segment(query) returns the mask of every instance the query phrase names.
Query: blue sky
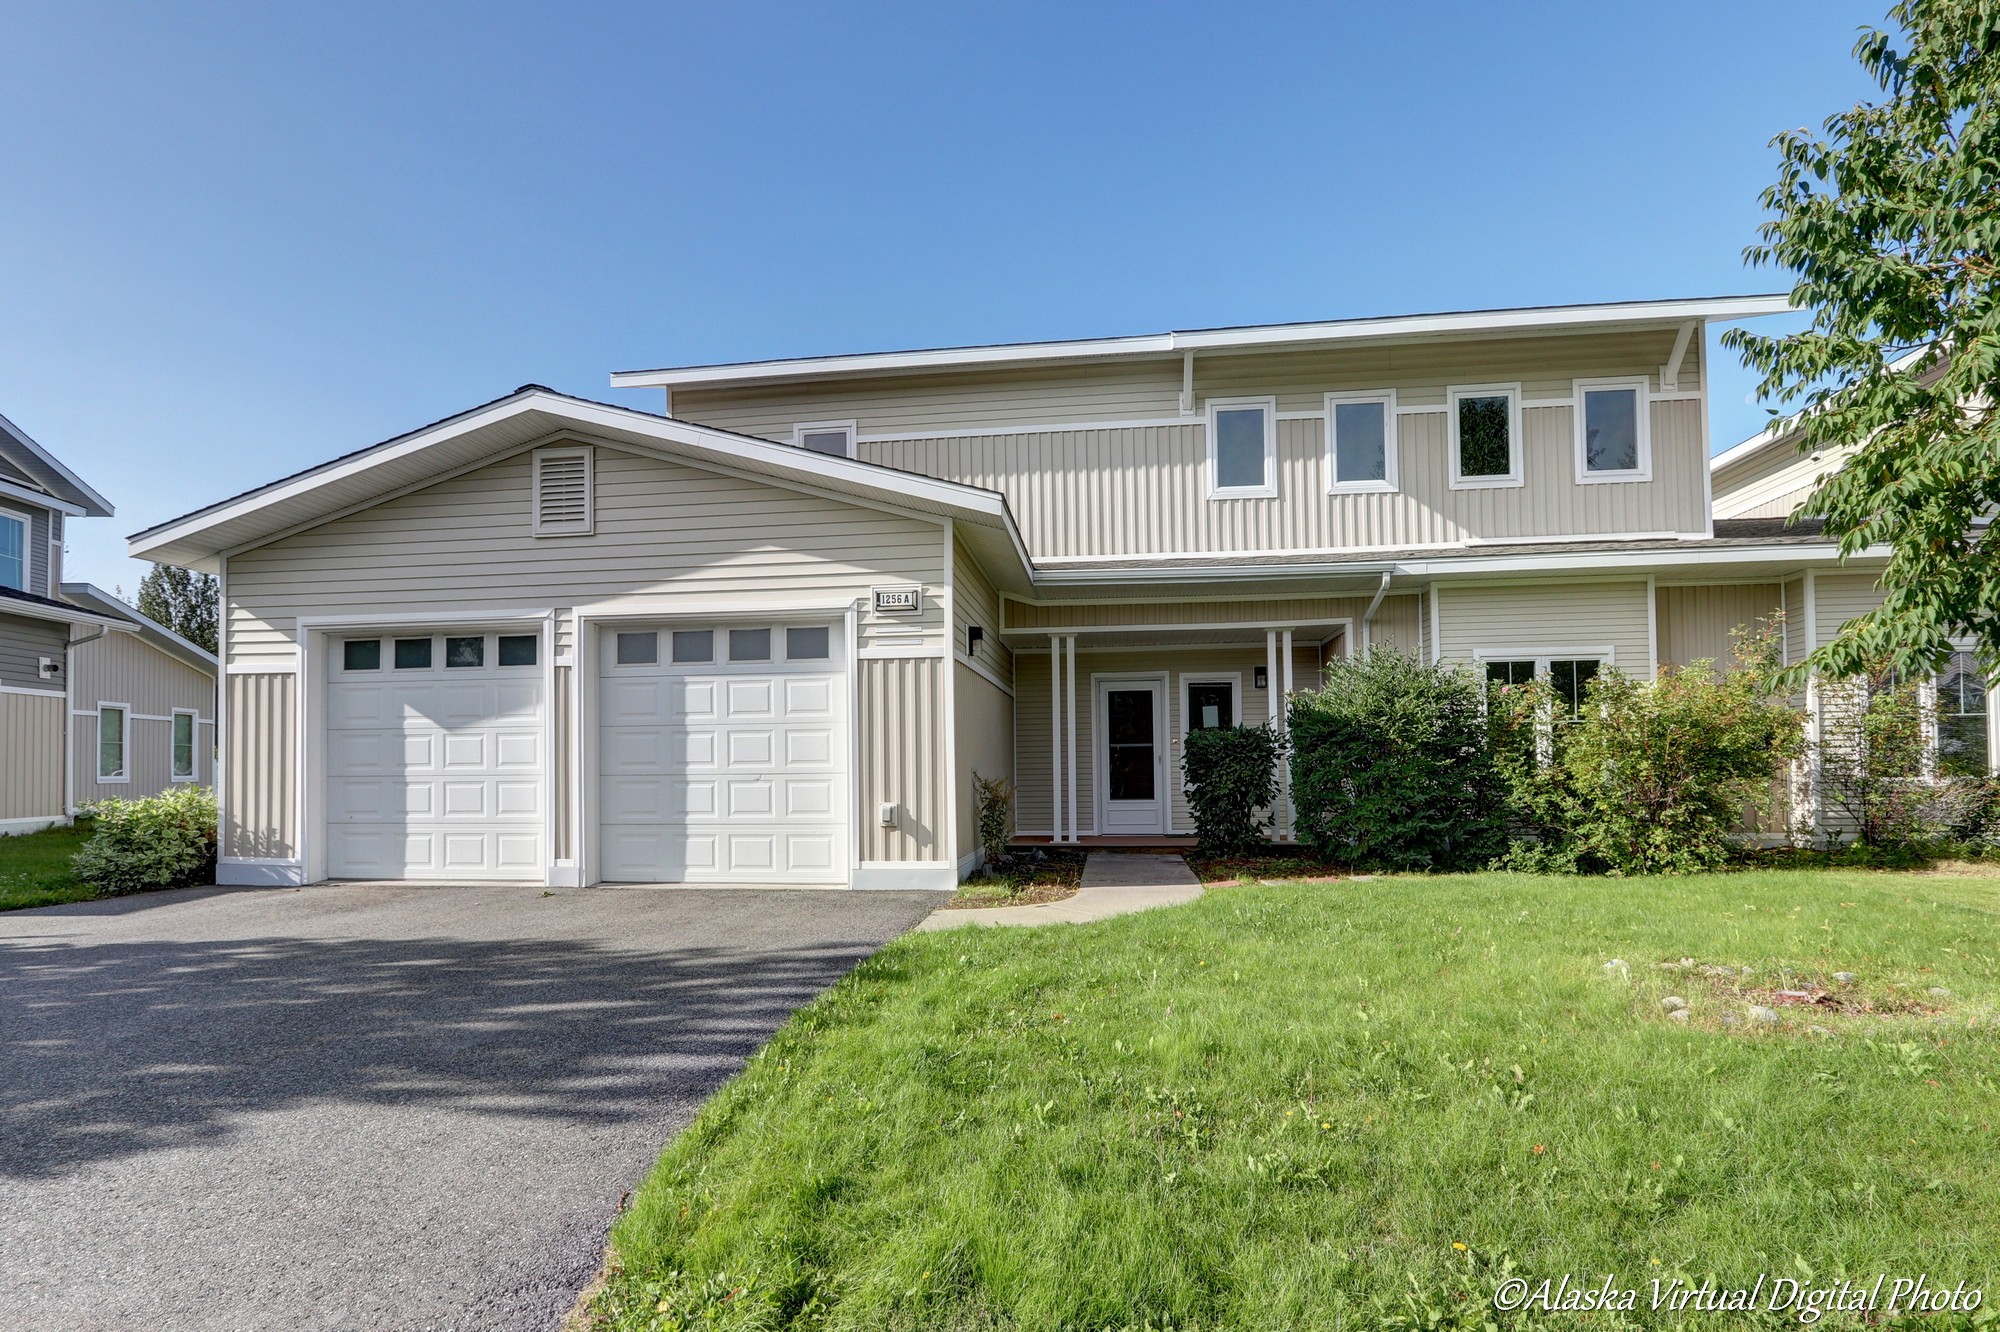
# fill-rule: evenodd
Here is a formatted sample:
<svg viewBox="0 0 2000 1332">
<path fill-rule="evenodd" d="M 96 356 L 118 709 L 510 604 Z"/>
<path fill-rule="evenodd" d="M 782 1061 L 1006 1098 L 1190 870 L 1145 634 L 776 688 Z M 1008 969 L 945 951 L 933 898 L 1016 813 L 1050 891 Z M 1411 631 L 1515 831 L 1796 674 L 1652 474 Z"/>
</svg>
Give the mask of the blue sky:
<svg viewBox="0 0 2000 1332">
<path fill-rule="evenodd" d="M 1868 92 L 1849 55 L 1858 24 L 1880 21 L 1884 0 L 1626 5 L 809 4 L 107 5 L 74 0 L 0 13 L 10 74 L 0 85 L 0 409 L 115 500 L 118 516 L 72 527 L 69 575 L 131 590 L 144 567 L 122 557 L 125 533 L 504 393 L 526 381 L 657 410 L 658 393 L 609 390 L 610 370 L 680 363 L 1419 311 L 1779 290 L 1781 277 L 1743 268 L 1779 129 L 1817 123 Z M 1719 448 L 1760 428 L 1741 370 L 1717 376 L 1712 434 Z"/>
</svg>

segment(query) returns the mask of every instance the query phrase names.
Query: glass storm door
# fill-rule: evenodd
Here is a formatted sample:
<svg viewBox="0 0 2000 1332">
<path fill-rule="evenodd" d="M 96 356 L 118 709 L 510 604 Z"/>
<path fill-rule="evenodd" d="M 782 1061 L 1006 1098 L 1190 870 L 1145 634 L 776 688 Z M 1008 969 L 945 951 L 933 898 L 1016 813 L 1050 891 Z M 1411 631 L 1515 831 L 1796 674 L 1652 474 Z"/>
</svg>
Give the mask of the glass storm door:
<svg viewBox="0 0 2000 1332">
<path fill-rule="evenodd" d="M 1165 783 L 1162 770 L 1160 706 L 1162 687 L 1156 682 L 1112 681 L 1101 684 L 1100 706 L 1103 728 L 1100 756 L 1103 774 L 1103 815 L 1099 822 L 1099 832 L 1108 835 L 1158 834 L 1165 832 Z"/>
</svg>

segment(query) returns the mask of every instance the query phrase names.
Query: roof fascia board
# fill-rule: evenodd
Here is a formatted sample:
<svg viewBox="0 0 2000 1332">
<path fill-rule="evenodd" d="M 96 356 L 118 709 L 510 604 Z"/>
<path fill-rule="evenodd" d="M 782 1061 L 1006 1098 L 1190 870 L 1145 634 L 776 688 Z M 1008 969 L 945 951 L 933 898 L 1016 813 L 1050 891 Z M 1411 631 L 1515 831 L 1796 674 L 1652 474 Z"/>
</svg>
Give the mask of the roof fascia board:
<svg viewBox="0 0 2000 1332">
<path fill-rule="evenodd" d="M 129 616 L 137 625 L 144 637 L 158 636 L 173 646 L 200 659 L 213 672 L 219 665 L 217 657 L 197 644 L 140 612 L 134 606 L 90 583 L 65 583 L 61 585 L 65 596 L 83 595 L 103 606 L 116 608 L 115 612 Z"/>
<path fill-rule="evenodd" d="M 33 489 L 0 478 L 0 494 L 72 517 L 87 516 L 88 511 L 82 507 L 43 491 Z"/>
<path fill-rule="evenodd" d="M 93 503 L 102 510 L 101 516 L 112 516 L 116 511 L 110 501 L 96 491 L 51 453 L 5 416 L 0 414 L 0 434 L 17 443 L 70 484 L 84 497 L 83 510 L 86 514 Z"/>
<path fill-rule="evenodd" d="M 1805 413 L 1801 411 L 1776 419 L 1762 431 L 1736 444 L 1711 458 L 1710 468 L 1713 474 L 1762 452 L 1766 447 L 1794 433 Z M 1889 364 L 1891 372 L 1904 370 L 1917 361 L 1929 348 L 1929 343 L 1913 349 Z"/>
<path fill-rule="evenodd" d="M 120 632 L 139 633 L 141 627 L 122 617 L 116 617 L 78 607 L 74 608 L 55 607 L 17 601 L 11 598 L 0 598 L 0 616 L 9 615 L 75 625 L 94 625 Z"/>
<path fill-rule="evenodd" d="M 1745 319 L 1791 310 L 1789 296 L 1772 295 L 1450 313 L 1178 332 L 1146 336 L 876 353 L 619 372 L 610 375 L 611 385 L 620 388 L 706 386 L 809 380 L 860 374 L 971 368 L 1255 348 L 1287 344 L 1416 339 L 1458 335 L 1501 334 L 1568 327 L 1586 329 L 1619 323 L 1677 325 L 1690 321 Z"/>
</svg>

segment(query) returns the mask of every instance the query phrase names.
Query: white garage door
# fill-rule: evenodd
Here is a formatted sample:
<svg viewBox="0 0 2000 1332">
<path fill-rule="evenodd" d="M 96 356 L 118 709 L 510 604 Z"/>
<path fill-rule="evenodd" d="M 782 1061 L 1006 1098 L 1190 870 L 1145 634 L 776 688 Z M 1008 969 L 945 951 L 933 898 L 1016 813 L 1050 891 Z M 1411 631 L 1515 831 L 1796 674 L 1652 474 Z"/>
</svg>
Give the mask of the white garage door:
<svg viewBox="0 0 2000 1332">
<path fill-rule="evenodd" d="M 541 879 L 544 872 L 544 686 L 537 635 L 468 632 L 437 635 L 352 637 L 333 644 L 326 711 L 327 868 L 330 877 L 464 880 Z"/>
<path fill-rule="evenodd" d="M 600 636 L 599 827 L 600 878 L 612 881 L 829 884 L 846 882 L 847 842 L 844 648 L 839 624 L 648 626 L 603 631 Z"/>
</svg>

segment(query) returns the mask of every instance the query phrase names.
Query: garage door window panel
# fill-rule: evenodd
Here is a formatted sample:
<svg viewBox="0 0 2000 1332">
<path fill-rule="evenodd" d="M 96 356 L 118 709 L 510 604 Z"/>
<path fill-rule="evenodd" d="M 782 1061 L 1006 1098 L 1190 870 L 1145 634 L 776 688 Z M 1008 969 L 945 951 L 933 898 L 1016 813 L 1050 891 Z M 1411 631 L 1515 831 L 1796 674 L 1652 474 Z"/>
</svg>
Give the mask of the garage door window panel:
<svg viewBox="0 0 2000 1332">
<path fill-rule="evenodd" d="M 714 653 L 714 634 L 712 630 L 677 630 L 672 633 L 672 661 L 677 664 L 702 664 L 712 662 Z"/>
<path fill-rule="evenodd" d="M 771 631 L 767 628 L 745 628 L 729 630 L 729 655 L 731 663 L 768 662 L 771 657 Z"/>
<path fill-rule="evenodd" d="M 394 645 L 394 665 L 397 670 L 428 670 L 432 665 L 432 639 L 425 638 L 398 638 Z"/>
<path fill-rule="evenodd" d="M 447 669 L 461 669 L 482 668 L 485 664 L 485 638 L 481 636 L 448 636 L 445 640 L 445 665 Z"/>
<path fill-rule="evenodd" d="M 655 665 L 658 659 L 658 637 L 655 632 L 620 632 L 616 634 L 615 649 L 615 664 L 622 666 Z"/>
</svg>

